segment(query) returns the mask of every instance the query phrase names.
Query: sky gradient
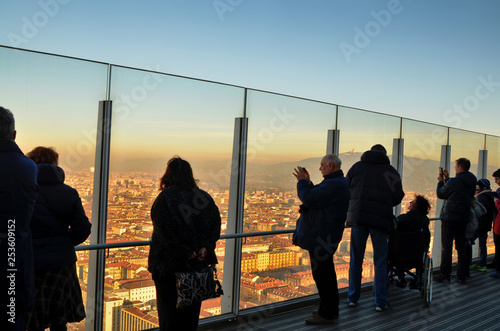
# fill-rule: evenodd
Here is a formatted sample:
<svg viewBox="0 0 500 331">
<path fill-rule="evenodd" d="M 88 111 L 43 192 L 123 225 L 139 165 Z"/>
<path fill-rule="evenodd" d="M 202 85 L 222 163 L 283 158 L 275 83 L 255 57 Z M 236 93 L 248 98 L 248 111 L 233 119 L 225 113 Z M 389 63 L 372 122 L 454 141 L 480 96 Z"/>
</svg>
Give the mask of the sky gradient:
<svg viewBox="0 0 500 331">
<path fill-rule="evenodd" d="M 334 103 L 474 131 L 500 135 L 500 126 L 497 120 L 500 104 L 500 2 L 494 0 L 438 1 L 372 1 L 292 0 L 128 1 L 115 2 L 64 0 L 21 1 L 5 0 L 0 3 L 0 44 L 10 46 L 141 68 L 154 68 L 162 72 L 232 84 Z"/>
</svg>

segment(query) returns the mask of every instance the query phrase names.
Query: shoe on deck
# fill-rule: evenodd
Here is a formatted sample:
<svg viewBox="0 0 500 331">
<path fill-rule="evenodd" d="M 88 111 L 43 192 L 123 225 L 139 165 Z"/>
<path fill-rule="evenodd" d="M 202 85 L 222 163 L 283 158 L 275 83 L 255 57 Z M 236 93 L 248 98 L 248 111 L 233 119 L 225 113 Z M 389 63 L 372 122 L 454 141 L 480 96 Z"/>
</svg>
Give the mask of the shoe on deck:
<svg viewBox="0 0 500 331">
<path fill-rule="evenodd" d="M 347 300 L 346 303 L 349 307 L 356 307 L 357 305 L 357 303 L 353 302 L 351 302 Z"/>
<path fill-rule="evenodd" d="M 500 278 L 500 272 L 497 271 L 497 272 L 490 273 L 490 277 L 499 278 Z"/>
<path fill-rule="evenodd" d="M 328 319 L 323 317 L 318 314 L 313 314 L 313 315 L 306 319 L 306 324 L 313 325 L 319 325 L 330 324 L 334 323 L 336 319 Z"/>
<path fill-rule="evenodd" d="M 391 307 L 389 303 L 387 302 L 385 306 L 382 307 L 378 306 L 377 306 L 375 310 L 378 312 L 383 312 L 388 310 L 392 308 Z"/>
<path fill-rule="evenodd" d="M 487 267 L 486 266 L 482 266 L 476 265 L 474 266 L 473 267 L 472 265 L 471 270 L 475 270 L 478 271 L 485 272 L 487 271 Z"/>
<path fill-rule="evenodd" d="M 447 284 L 450 284 L 451 281 L 449 277 L 446 277 L 442 275 L 438 275 L 440 276 L 434 277 L 434 281 Z"/>
</svg>

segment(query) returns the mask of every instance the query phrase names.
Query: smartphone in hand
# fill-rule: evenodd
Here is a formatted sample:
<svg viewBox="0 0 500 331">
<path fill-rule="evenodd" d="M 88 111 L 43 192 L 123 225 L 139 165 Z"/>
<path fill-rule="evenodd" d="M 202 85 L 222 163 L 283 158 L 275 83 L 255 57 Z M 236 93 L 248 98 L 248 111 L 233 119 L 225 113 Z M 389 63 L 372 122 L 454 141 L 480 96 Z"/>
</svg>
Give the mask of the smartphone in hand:
<svg viewBox="0 0 500 331">
<path fill-rule="evenodd" d="M 443 168 L 441 167 L 439 167 L 439 174 L 441 177 L 445 177 L 444 176 Z"/>
</svg>

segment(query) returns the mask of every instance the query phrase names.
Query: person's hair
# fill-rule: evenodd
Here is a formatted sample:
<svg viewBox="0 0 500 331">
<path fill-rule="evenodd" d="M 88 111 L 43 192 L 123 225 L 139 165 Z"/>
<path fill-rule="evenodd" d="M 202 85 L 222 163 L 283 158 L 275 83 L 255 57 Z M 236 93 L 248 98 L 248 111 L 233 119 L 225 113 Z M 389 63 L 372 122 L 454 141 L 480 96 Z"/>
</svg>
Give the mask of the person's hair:
<svg viewBox="0 0 500 331">
<path fill-rule="evenodd" d="M 166 171 L 160 181 L 160 190 L 174 185 L 179 187 L 179 188 L 188 190 L 198 187 L 197 183 L 198 181 L 194 179 L 193 173 L 190 164 L 186 161 L 177 156 L 175 156 L 168 161 Z"/>
<path fill-rule="evenodd" d="M 5 108 L 0 106 L 0 140 L 12 140 L 13 138 L 14 133 L 15 129 L 15 121 L 13 113 L 9 110 Z"/>
<path fill-rule="evenodd" d="M 457 165 L 461 166 L 464 171 L 469 171 L 471 165 L 470 161 L 466 158 L 460 158 L 455 161 Z"/>
<path fill-rule="evenodd" d="M 59 154 L 56 152 L 54 148 L 50 147 L 48 147 L 38 146 L 31 151 L 26 154 L 26 156 L 33 160 L 36 164 L 53 164 L 57 165 L 58 163 Z"/>
<path fill-rule="evenodd" d="M 327 161 L 327 163 L 332 163 L 334 167 L 334 168 L 339 167 L 339 169 L 342 163 L 342 162 L 339 157 L 334 154 L 328 154 L 324 156 Z"/>
<path fill-rule="evenodd" d="M 492 176 L 498 178 L 500 178 L 500 169 L 496 170 L 495 172 L 493 172 Z"/>
<path fill-rule="evenodd" d="M 387 155 L 387 152 L 384 146 L 380 144 L 377 144 L 371 147 L 372 152 L 373 151 L 377 151 L 382 152 Z"/>
<path fill-rule="evenodd" d="M 428 200 L 422 195 L 415 195 L 415 206 L 416 210 L 426 215 L 428 214 L 431 208 L 431 206 Z"/>
</svg>

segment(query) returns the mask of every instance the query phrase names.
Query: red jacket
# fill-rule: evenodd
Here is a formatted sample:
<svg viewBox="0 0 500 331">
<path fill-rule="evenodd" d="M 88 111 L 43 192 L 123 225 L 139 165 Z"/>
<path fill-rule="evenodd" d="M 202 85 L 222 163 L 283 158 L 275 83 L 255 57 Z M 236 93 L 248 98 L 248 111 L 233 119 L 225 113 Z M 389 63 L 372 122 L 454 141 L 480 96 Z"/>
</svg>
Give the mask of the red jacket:
<svg viewBox="0 0 500 331">
<path fill-rule="evenodd" d="M 493 230 L 495 234 L 500 235 L 500 201 L 499 199 L 495 199 L 495 205 L 498 211 L 497 215 L 494 221 L 494 226 Z"/>
</svg>

